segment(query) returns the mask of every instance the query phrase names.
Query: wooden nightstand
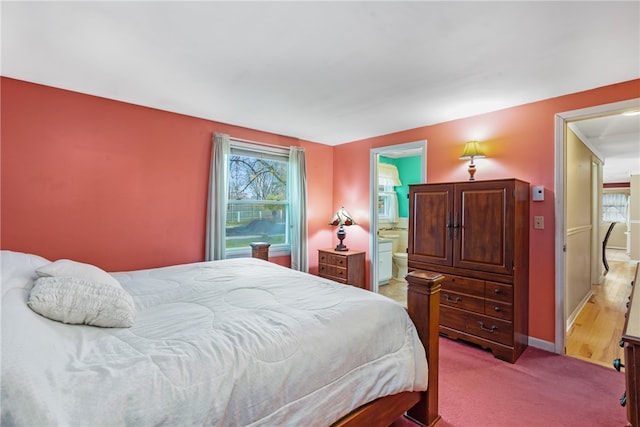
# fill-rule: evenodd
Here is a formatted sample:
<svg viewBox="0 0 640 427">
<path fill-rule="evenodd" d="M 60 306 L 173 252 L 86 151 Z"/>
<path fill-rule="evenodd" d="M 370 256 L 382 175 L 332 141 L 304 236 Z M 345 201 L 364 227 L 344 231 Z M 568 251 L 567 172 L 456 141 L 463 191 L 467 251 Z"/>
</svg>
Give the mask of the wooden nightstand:
<svg viewBox="0 0 640 427">
<path fill-rule="evenodd" d="M 333 280 L 342 283 L 366 289 L 365 278 L 365 259 L 366 253 L 363 251 L 352 250 L 346 251 L 336 251 L 333 249 L 319 249 L 318 253 L 319 263 L 319 276 Z"/>
</svg>

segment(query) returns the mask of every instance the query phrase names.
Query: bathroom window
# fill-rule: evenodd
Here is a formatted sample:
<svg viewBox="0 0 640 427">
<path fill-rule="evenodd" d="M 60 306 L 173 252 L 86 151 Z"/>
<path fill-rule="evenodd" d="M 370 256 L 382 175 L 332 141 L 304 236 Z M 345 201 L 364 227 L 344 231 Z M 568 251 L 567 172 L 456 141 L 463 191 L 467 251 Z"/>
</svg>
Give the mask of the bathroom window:
<svg viewBox="0 0 640 427">
<path fill-rule="evenodd" d="M 398 199 L 394 187 L 402 185 L 402 184 L 399 178 L 397 167 L 393 165 L 382 163 L 378 163 L 378 216 L 380 220 L 396 223 L 398 220 Z"/>
<path fill-rule="evenodd" d="M 386 221 L 394 223 L 398 221 L 398 213 L 397 194 L 393 191 L 383 191 L 378 193 L 378 215 L 381 220 L 386 220 Z"/>
</svg>

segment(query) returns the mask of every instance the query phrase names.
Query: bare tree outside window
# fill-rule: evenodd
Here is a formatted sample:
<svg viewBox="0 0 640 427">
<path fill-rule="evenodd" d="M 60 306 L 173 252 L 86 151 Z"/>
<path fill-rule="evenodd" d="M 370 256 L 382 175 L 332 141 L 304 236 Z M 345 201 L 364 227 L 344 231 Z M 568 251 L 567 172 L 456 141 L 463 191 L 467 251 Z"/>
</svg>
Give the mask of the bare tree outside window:
<svg viewBox="0 0 640 427">
<path fill-rule="evenodd" d="M 286 157 L 281 160 L 255 156 L 234 154 L 229 157 L 229 194 L 227 218 L 226 241 L 226 248 L 246 247 L 249 242 L 257 240 L 266 241 L 272 244 L 279 244 L 288 243 L 287 229 L 286 225 L 288 206 L 286 198 L 287 190 L 287 171 L 288 163 Z"/>
</svg>

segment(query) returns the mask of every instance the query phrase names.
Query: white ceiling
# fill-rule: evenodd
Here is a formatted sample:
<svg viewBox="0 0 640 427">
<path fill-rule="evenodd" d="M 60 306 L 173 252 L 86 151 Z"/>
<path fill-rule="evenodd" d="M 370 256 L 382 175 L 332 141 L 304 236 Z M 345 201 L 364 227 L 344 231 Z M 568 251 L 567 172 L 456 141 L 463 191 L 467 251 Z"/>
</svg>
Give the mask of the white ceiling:
<svg viewBox="0 0 640 427">
<path fill-rule="evenodd" d="M 303 1 L 96 2 L 2 2 L 1 73 L 5 76 L 331 145 L 433 124 L 615 83 L 640 78 L 640 1 L 543 1 L 525 2 L 395 1 L 391 2 Z M 598 126 L 596 121 L 583 131 L 598 143 L 613 135 L 609 124 Z M 637 125 L 633 139 L 623 144 L 640 146 Z"/>
<path fill-rule="evenodd" d="M 570 123 L 569 125 L 582 141 L 586 143 L 598 157 L 604 161 L 603 174 L 603 182 L 608 183 L 630 182 L 630 174 L 640 174 L 640 114 L 634 115 L 616 114 Z"/>
</svg>

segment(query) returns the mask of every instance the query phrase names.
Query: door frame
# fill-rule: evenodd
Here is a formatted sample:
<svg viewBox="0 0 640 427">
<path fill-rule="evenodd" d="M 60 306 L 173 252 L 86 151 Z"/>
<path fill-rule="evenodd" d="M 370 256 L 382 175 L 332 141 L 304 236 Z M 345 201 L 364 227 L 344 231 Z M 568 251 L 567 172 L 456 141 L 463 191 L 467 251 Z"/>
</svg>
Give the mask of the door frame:
<svg viewBox="0 0 640 427">
<path fill-rule="evenodd" d="M 640 106 L 640 98 L 627 100 L 559 113 L 555 114 L 555 239 L 555 308 L 556 312 L 555 319 L 555 353 L 565 354 L 566 332 L 565 292 L 566 274 L 566 205 L 565 180 L 566 160 L 565 156 L 566 144 L 566 128 L 570 122 L 614 114 Z"/>
<path fill-rule="evenodd" d="M 420 155 L 422 158 L 421 182 L 426 182 L 427 170 L 427 139 L 370 149 L 370 227 L 369 238 L 370 268 L 371 291 L 378 294 L 378 272 L 379 256 L 377 248 L 378 242 L 377 229 L 378 231 L 378 176 L 377 165 L 379 156 L 393 152 L 402 151 L 417 151 L 418 154 L 411 155 Z"/>
</svg>

